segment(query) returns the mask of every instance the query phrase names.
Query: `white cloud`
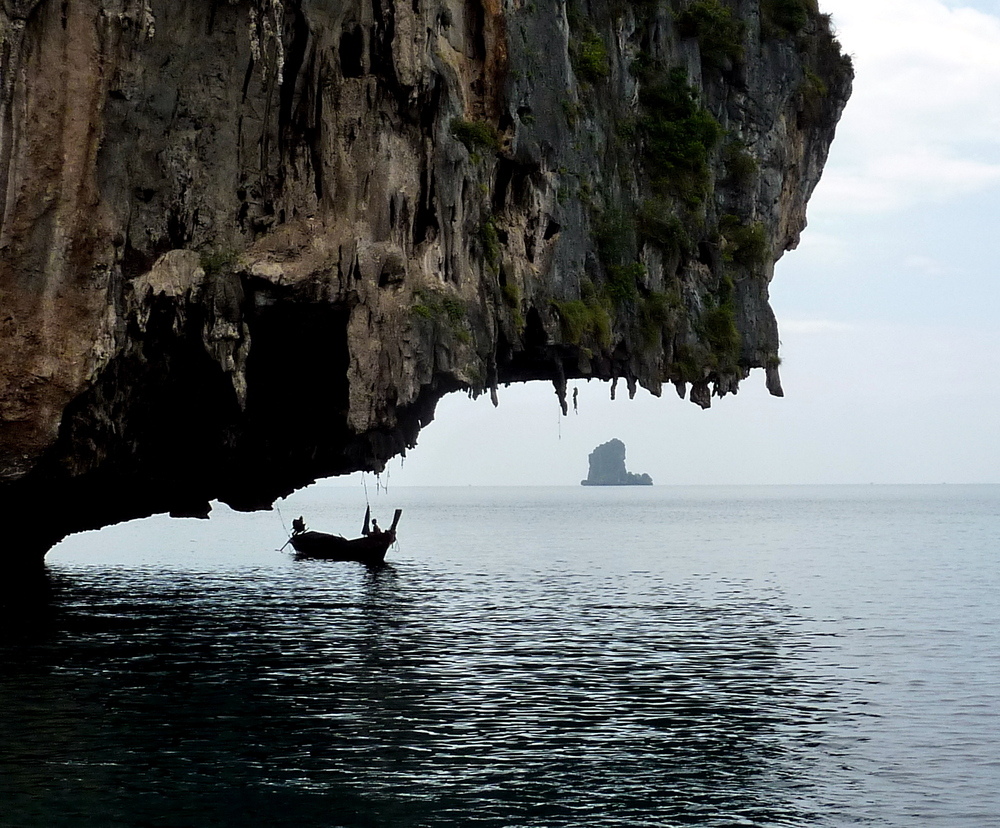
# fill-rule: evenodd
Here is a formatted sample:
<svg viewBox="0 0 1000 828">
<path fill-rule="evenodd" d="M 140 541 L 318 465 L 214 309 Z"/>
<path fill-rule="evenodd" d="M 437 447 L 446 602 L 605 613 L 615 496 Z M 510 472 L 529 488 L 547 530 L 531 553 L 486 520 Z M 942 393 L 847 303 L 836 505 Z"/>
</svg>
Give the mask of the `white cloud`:
<svg viewBox="0 0 1000 828">
<path fill-rule="evenodd" d="M 810 227 L 808 233 L 804 234 L 794 256 L 796 262 L 802 261 L 804 253 L 820 257 L 827 262 L 837 262 L 845 260 L 850 255 L 850 245 L 845 239 L 833 233 L 815 229 Z"/>
<path fill-rule="evenodd" d="M 939 277 L 948 275 L 952 270 L 936 259 L 929 256 L 921 255 L 913 255 L 907 257 L 903 263 L 907 269 L 918 272 L 926 276 L 933 277 Z"/>
<path fill-rule="evenodd" d="M 844 48 L 854 57 L 856 72 L 854 93 L 838 130 L 826 176 L 817 191 L 814 209 L 840 213 L 889 212 L 922 203 L 943 201 L 1000 185 L 1000 18 L 966 7 L 951 8 L 940 0 L 823 0 L 823 10 L 832 13 Z"/>
<path fill-rule="evenodd" d="M 832 320 L 820 319 L 789 319 L 785 318 L 780 321 L 779 327 L 781 334 L 804 335 L 817 334 L 840 333 L 852 330 L 853 326 L 847 323 Z"/>
</svg>

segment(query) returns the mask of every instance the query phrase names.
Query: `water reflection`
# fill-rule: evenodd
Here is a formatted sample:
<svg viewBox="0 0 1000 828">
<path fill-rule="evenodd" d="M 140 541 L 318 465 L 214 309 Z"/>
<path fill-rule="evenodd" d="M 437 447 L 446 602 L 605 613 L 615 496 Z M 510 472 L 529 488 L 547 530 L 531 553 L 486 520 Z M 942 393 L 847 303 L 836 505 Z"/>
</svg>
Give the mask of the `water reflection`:
<svg viewBox="0 0 1000 828">
<path fill-rule="evenodd" d="M 283 569 L 221 573 L 82 570 L 57 580 L 29 639 L 8 630 L 0 649 L 4 673 L 0 679 L 0 795 L 19 826 L 50 825 L 53 812 L 77 826 L 263 823 L 376 826 L 492 825 L 577 826 L 816 824 L 810 758 L 832 708 L 821 691 L 795 672 L 795 650 L 805 645 L 793 616 L 780 602 L 757 599 L 734 585 L 729 596 L 713 602 L 677 596 L 651 576 L 642 585 L 612 577 L 596 581 L 570 575 L 537 579 L 459 576 L 409 564 L 370 570 L 350 565 L 316 562 Z"/>
<path fill-rule="evenodd" d="M 57 602 L 56 597 L 62 582 L 45 568 L 41 568 L 35 572 L 21 574 L 17 577 L 0 580 L 0 643 L 19 641 L 26 642 L 48 634 L 55 619 Z"/>
</svg>

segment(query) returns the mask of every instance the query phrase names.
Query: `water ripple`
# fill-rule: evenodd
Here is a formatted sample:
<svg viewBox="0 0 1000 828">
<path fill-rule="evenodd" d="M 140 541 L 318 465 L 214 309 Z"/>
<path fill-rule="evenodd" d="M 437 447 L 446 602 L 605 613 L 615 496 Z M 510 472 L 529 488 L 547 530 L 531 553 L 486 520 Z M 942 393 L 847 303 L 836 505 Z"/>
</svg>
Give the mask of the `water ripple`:
<svg viewBox="0 0 1000 828">
<path fill-rule="evenodd" d="M 287 807 L 292 792 L 299 817 L 308 820 L 312 807 L 333 808 L 339 824 L 601 826 L 677 823 L 707 825 L 806 825 L 814 820 L 802 757 L 823 734 L 829 689 L 811 688 L 793 668 L 799 619 L 785 606 L 730 589 L 722 601 L 666 600 L 655 578 L 631 576 L 594 583 L 576 576 L 530 586 L 518 578 L 475 585 L 411 563 L 372 573 L 342 566 L 322 581 L 294 572 L 252 574 L 103 572 L 76 579 L 52 663 L 20 651 L 22 693 L 5 684 L 5 770 L 18 780 L 14 800 L 73 789 L 106 804 L 140 813 L 149 824 L 182 824 L 182 815 L 162 816 L 159 797 L 137 795 L 167 786 L 188 792 L 190 813 L 212 820 L 238 788 L 262 807 Z M 104 811 L 76 824 L 113 824 L 113 812 Z"/>
<path fill-rule="evenodd" d="M 995 825 L 997 668 L 996 561 L 987 557 L 996 531 L 994 499 L 980 508 L 980 547 L 961 534 L 969 555 L 941 564 L 936 552 L 972 506 L 957 514 L 903 498 L 877 509 L 866 499 L 692 499 L 670 506 L 658 492 L 610 493 L 616 509 L 580 509 L 578 491 L 567 502 L 519 500 L 519 521 L 511 529 L 510 494 L 456 503 L 424 499 L 425 518 L 407 503 L 409 546 L 381 571 L 345 564 L 293 563 L 252 532 L 216 531 L 195 561 L 185 543 L 161 541 L 160 558 L 131 567 L 79 560 L 56 564 L 55 596 L 19 633 L 0 636 L 0 826 L 215 826 L 219 825 L 464 826 L 697 826 Z M 437 526 L 459 527 L 444 539 Z"/>
</svg>

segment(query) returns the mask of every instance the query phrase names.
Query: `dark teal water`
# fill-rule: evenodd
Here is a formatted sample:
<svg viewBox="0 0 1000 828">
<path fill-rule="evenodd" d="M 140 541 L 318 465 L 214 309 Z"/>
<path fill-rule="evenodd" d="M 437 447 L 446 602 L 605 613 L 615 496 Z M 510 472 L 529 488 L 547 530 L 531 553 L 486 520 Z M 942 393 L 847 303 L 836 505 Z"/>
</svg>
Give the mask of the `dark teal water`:
<svg viewBox="0 0 1000 828">
<path fill-rule="evenodd" d="M 218 514 L 209 522 L 150 520 L 72 539 L 50 554 L 52 597 L 0 633 L 0 826 L 680 826 L 1000 826 L 1000 561 L 1000 486 L 579 489 L 396 489 L 372 498 L 379 514 L 404 507 L 400 544 L 379 572 L 349 563 L 298 562 L 275 550 L 285 539 L 278 514 Z M 313 528 L 355 532 L 364 513 L 363 491 L 313 488 L 281 507 L 286 521 L 302 512 Z"/>
</svg>

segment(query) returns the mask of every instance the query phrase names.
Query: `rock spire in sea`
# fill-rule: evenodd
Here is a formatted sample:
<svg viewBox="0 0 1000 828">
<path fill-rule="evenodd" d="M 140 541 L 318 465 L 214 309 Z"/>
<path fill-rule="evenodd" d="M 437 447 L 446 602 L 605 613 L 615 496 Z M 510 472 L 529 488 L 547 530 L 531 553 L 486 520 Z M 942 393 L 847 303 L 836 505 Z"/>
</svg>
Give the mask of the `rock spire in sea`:
<svg viewBox="0 0 1000 828">
<path fill-rule="evenodd" d="M 648 473 L 637 474 L 628 472 L 625 465 L 626 449 L 625 445 L 620 439 L 613 439 L 608 442 L 598 446 L 589 456 L 589 476 L 580 482 L 583 486 L 653 485 L 653 481 Z"/>
</svg>

